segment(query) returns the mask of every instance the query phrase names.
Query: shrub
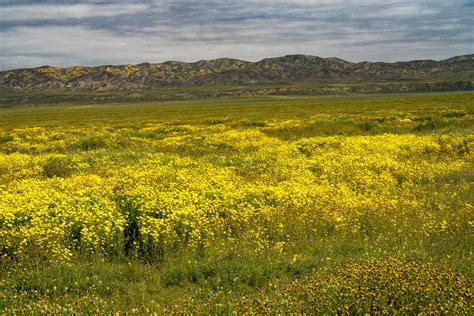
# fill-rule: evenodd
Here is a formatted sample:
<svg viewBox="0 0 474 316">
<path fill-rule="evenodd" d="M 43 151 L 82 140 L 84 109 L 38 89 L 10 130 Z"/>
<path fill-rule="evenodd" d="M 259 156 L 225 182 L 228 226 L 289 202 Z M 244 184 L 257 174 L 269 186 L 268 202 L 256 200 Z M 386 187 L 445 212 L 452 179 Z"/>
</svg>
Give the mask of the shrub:
<svg viewBox="0 0 474 316">
<path fill-rule="evenodd" d="M 47 178 L 58 177 L 66 177 L 70 175 L 79 168 L 76 163 L 72 157 L 63 155 L 55 155 L 47 158 L 43 164 L 43 168 L 42 175 Z"/>
<path fill-rule="evenodd" d="M 76 142 L 76 147 L 83 151 L 86 151 L 95 150 L 99 148 L 102 148 L 106 146 L 106 142 L 104 138 L 96 135 L 88 135 L 79 139 L 77 143 Z"/>
</svg>

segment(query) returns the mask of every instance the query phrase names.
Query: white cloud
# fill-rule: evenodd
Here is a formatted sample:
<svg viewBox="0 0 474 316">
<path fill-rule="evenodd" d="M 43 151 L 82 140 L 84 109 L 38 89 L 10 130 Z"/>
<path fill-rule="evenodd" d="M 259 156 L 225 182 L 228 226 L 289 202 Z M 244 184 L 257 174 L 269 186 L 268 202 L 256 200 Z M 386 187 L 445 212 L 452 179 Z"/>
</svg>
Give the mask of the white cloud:
<svg viewBox="0 0 474 316">
<path fill-rule="evenodd" d="M 93 30 L 82 27 L 45 27 L 43 28 L 20 28 L 1 33 L 6 51 L 15 52 L 9 56 L 3 56 L 0 61 L 4 69 L 37 66 L 45 64 L 63 66 L 81 64 L 90 65 L 150 62 L 159 62 L 170 60 L 196 61 L 202 59 L 210 59 L 223 57 L 238 58 L 255 61 L 266 57 L 297 53 L 314 54 L 324 54 L 335 48 L 330 44 L 312 42 L 289 44 L 283 40 L 260 45 L 243 41 L 225 42 L 199 42 L 175 41 L 155 35 L 134 36 L 130 35 L 117 36 L 114 32 L 101 30 Z M 44 56 L 43 60 L 40 56 Z"/>
<path fill-rule="evenodd" d="M 435 14 L 439 11 L 428 6 L 415 3 L 410 3 L 408 4 L 395 4 L 390 6 L 382 7 L 381 9 L 366 15 L 368 17 L 399 17 L 412 18 L 418 16 L 431 15 Z"/>
<path fill-rule="evenodd" d="M 110 17 L 125 14 L 133 14 L 146 11 L 150 6 L 143 4 L 108 4 L 80 4 L 64 5 L 42 4 L 25 5 L 3 6 L 0 10 L 0 21 L 19 21 L 42 20 L 77 19 L 92 17 Z"/>
<path fill-rule="evenodd" d="M 236 58 L 254 61 L 267 57 L 298 53 L 316 55 L 324 57 L 334 56 L 353 61 L 367 60 L 388 61 L 427 58 L 437 59 L 473 52 L 472 25 L 464 8 L 435 1 L 410 3 L 400 0 L 383 2 L 372 0 L 316 0 L 312 1 L 296 0 L 289 2 L 281 0 L 265 1 L 261 0 L 243 1 L 228 0 L 178 1 L 161 0 L 153 2 L 129 4 L 112 4 L 30 5 L 0 6 L 0 69 L 41 66 L 45 64 L 61 66 L 83 65 L 118 64 L 176 60 L 191 61 L 224 57 Z"/>
</svg>

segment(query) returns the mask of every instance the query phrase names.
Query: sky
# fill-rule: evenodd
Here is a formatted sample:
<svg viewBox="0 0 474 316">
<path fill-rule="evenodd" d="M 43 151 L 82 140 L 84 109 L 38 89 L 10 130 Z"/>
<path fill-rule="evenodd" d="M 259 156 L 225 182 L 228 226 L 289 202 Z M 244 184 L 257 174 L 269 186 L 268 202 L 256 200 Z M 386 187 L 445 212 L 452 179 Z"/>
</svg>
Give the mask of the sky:
<svg viewBox="0 0 474 316">
<path fill-rule="evenodd" d="M 246 1 L 224 0 L 171 1 L 167 0 L 121 1 L 66 0 L 58 1 L 0 0 L 0 70 L 34 67 L 45 65 L 58 66 L 120 64 L 149 62 L 153 63 L 175 60 L 188 62 L 225 57 L 252 61 L 291 54 L 305 54 L 323 57 L 337 57 L 350 61 L 394 61 L 420 59 L 444 59 L 458 55 L 474 53 L 474 0 L 434 0 L 422 1 L 388 0 L 384 1 L 366 0 L 263 0 Z"/>
</svg>

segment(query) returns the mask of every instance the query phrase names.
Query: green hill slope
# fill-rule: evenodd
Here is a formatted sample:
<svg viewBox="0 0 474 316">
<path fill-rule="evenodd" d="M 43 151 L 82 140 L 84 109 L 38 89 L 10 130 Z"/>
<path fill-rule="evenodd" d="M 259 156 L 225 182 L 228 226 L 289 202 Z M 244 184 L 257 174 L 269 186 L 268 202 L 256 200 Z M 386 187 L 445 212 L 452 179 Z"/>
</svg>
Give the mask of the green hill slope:
<svg viewBox="0 0 474 316">
<path fill-rule="evenodd" d="M 253 62 L 224 58 L 212 60 L 204 60 L 192 63 L 173 61 L 156 64 L 145 63 L 134 65 L 109 65 L 94 67 L 77 66 L 65 68 L 46 66 L 30 69 L 19 69 L 0 72 L 0 88 L 22 90 L 94 90 L 103 91 L 133 89 L 146 89 L 173 86 L 236 85 L 248 85 L 294 83 L 316 83 L 329 84 L 342 83 L 420 81 L 472 81 L 474 70 L 474 53 L 439 61 L 429 60 L 420 60 L 392 63 L 374 62 L 364 62 L 354 63 L 335 58 L 325 58 L 303 55 L 290 55 Z"/>
</svg>

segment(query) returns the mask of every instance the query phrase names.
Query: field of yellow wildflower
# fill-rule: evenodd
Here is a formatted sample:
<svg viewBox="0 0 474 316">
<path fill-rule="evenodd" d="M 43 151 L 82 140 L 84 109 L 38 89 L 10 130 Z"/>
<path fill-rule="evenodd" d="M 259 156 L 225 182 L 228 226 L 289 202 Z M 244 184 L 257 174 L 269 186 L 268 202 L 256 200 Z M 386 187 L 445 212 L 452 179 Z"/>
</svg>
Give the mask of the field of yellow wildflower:
<svg viewBox="0 0 474 316">
<path fill-rule="evenodd" d="M 273 97 L 124 104 L 85 104 L 18 107 L 0 111 L 0 313 L 75 313 L 210 313 L 214 314 L 251 313 L 436 313 L 473 314 L 472 271 L 472 245 L 474 241 L 474 164 L 474 95 L 470 93 L 335 97 Z"/>
</svg>

